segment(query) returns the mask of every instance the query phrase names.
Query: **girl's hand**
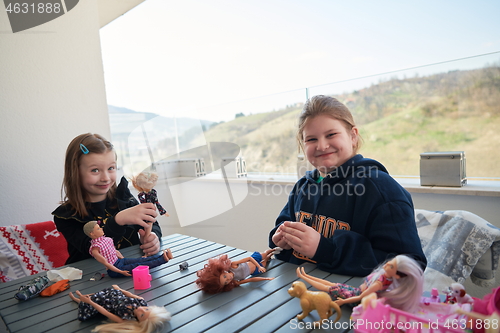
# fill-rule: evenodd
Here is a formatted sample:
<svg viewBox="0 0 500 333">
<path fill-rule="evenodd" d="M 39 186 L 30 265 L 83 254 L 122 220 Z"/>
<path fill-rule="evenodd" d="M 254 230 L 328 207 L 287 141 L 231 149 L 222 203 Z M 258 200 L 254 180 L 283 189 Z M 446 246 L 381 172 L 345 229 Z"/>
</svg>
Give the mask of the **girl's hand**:
<svg viewBox="0 0 500 333">
<path fill-rule="evenodd" d="M 261 274 L 262 273 L 266 272 L 266 269 L 263 267 L 259 265 L 258 270 Z"/>
<path fill-rule="evenodd" d="M 275 245 L 285 250 L 288 250 L 292 248 L 283 237 L 284 233 L 283 232 L 283 225 L 284 224 L 280 225 L 275 233 L 272 237 L 272 240 Z"/>
<path fill-rule="evenodd" d="M 157 235 L 154 232 L 146 233 L 146 231 L 142 229 L 139 232 L 141 245 L 140 248 L 142 249 L 146 256 L 154 255 L 155 254 L 159 252 L 160 248 L 160 242 Z"/>
<path fill-rule="evenodd" d="M 282 228 L 283 238 L 286 242 L 292 248 L 296 251 L 307 257 L 312 258 L 315 254 L 317 250 L 321 237 L 319 233 L 311 227 L 308 226 L 300 222 L 291 222 L 287 221 L 282 224 Z"/>
<path fill-rule="evenodd" d="M 152 223 L 156 221 L 157 212 L 154 203 L 143 203 L 123 210 L 119 212 L 115 215 L 115 219 L 116 223 L 123 226 L 126 225 L 139 225 L 147 229 L 148 225 L 147 221 Z"/>
</svg>

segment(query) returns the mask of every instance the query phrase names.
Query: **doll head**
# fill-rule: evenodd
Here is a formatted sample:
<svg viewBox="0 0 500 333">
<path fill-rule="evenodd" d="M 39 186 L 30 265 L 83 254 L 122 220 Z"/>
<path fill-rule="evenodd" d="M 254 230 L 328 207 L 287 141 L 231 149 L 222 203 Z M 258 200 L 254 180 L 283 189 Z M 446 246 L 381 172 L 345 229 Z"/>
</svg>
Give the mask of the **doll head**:
<svg viewBox="0 0 500 333">
<path fill-rule="evenodd" d="M 83 230 L 86 235 L 91 238 L 95 239 L 105 235 L 103 230 L 97 222 L 98 221 L 89 221 L 84 225 Z"/>
<path fill-rule="evenodd" d="M 140 192 L 150 192 L 156 185 L 158 179 L 158 175 L 156 173 L 152 172 L 149 173 L 143 172 L 132 178 L 132 184 L 136 190 L 137 189 Z"/>
<path fill-rule="evenodd" d="M 235 287 L 239 285 L 237 281 L 231 280 L 228 284 L 221 283 L 221 276 L 229 272 L 231 267 L 231 262 L 226 254 L 219 257 L 209 259 L 207 263 L 202 270 L 197 271 L 198 278 L 195 282 L 200 289 L 208 293 L 213 294 L 232 290 Z"/>
<path fill-rule="evenodd" d="M 64 192 L 63 203 L 71 205 L 79 215 L 88 216 L 86 205 L 86 193 L 83 187 L 80 172 L 80 165 L 82 157 L 92 154 L 104 154 L 113 151 L 113 145 L 103 137 L 98 134 L 86 133 L 78 136 L 73 139 L 68 146 L 66 151 L 63 183 L 61 192 Z M 113 198 L 117 187 L 114 182 L 107 193 L 107 198 Z"/>
<path fill-rule="evenodd" d="M 93 332 L 107 333 L 126 332 L 148 333 L 160 331 L 164 324 L 171 319 L 170 313 L 164 307 L 160 306 L 148 306 L 147 308 L 149 314 L 145 320 L 140 320 L 140 318 L 136 321 L 127 320 L 120 323 L 112 323 L 100 325 L 95 328 Z"/>
<path fill-rule="evenodd" d="M 388 300 L 385 302 L 395 308 L 403 310 L 403 311 L 412 312 L 416 309 L 420 301 L 423 290 L 423 280 L 424 282 L 423 272 L 418 262 L 411 258 L 405 255 L 399 255 L 382 265 L 382 269 L 377 269 L 383 272 L 394 272 L 393 278 L 393 282 L 387 291 L 380 292 L 380 297 L 384 297 Z M 386 267 L 388 263 L 394 267 Z"/>
</svg>

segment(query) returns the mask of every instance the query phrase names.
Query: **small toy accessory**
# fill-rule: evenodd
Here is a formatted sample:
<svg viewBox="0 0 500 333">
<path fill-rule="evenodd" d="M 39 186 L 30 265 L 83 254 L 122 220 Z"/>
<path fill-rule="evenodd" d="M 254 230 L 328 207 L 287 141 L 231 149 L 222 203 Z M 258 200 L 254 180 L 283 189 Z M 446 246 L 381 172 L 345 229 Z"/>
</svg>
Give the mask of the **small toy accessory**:
<svg viewBox="0 0 500 333">
<path fill-rule="evenodd" d="M 80 148 L 83 154 L 85 154 L 85 155 L 89 153 L 89 151 L 87 147 L 85 145 L 81 144 L 80 144 Z"/>
<path fill-rule="evenodd" d="M 145 289 L 147 289 L 151 287 L 151 276 L 149 273 L 149 267 L 147 266 L 137 266 L 136 268 L 132 269 L 133 280 L 134 284 L 134 289 L 140 290 Z"/>
<path fill-rule="evenodd" d="M 33 279 L 27 284 L 20 287 L 18 291 L 15 295 L 15 298 L 19 300 L 27 300 L 36 296 L 41 293 L 41 291 L 45 289 L 50 281 L 47 276 L 42 276 Z"/>
<path fill-rule="evenodd" d="M 188 263 L 185 261 L 183 262 L 179 265 L 180 271 L 187 270 L 188 268 Z"/>
<path fill-rule="evenodd" d="M 301 307 L 303 312 L 297 316 L 297 320 L 303 320 L 311 311 L 316 310 L 320 318 L 320 321 L 316 321 L 313 325 L 319 324 L 330 317 L 333 313 L 332 308 L 336 310 L 337 316 L 335 323 L 341 318 L 341 309 L 331 298 L 328 293 L 320 291 L 309 291 L 304 283 L 296 280 L 288 290 L 290 296 L 299 298 Z"/>
</svg>

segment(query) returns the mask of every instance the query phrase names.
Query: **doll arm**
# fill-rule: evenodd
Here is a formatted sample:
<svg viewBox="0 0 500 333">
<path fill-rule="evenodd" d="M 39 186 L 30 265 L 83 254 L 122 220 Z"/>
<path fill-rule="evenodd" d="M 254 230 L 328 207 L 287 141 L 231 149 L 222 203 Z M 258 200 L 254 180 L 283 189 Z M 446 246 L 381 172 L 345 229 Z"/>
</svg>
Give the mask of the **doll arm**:
<svg viewBox="0 0 500 333">
<path fill-rule="evenodd" d="M 105 257 L 101 255 L 99 250 L 97 247 L 93 247 L 95 248 L 92 248 L 92 254 L 96 260 L 102 264 L 109 270 L 122 274 L 126 276 L 131 276 L 131 274 L 127 271 L 121 270 L 117 268 L 108 262 Z"/>
<path fill-rule="evenodd" d="M 374 293 L 382 289 L 382 283 L 379 281 L 375 281 L 375 282 L 371 284 L 371 286 L 364 290 L 360 295 L 347 298 L 348 299 L 338 299 L 334 302 L 340 305 L 341 305 L 349 303 L 356 303 L 361 302 L 362 299 L 366 296 L 372 293 Z"/>
<path fill-rule="evenodd" d="M 273 277 L 253 277 L 251 278 L 238 281 L 238 283 L 239 285 L 244 284 L 250 282 L 255 282 L 267 280 L 272 280 L 275 278 Z"/>
<path fill-rule="evenodd" d="M 88 295 L 83 295 L 78 291 L 75 292 L 80 296 L 80 301 L 81 301 L 90 305 L 95 308 L 98 312 L 102 314 L 114 322 L 119 323 L 123 322 L 124 320 L 118 316 L 113 314 L 105 309 L 100 305 L 92 301 Z"/>
<path fill-rule="evenodd" d="M 253 272 L 255 269 L 257 267 L 260 273 L 263 273 L 267 270 L 259 264 L 254 258 L 250 257 L 247 257 L 237 261 L 233 261 L 232 264 L 234 264 L 238 265 L 244 263 L 248 263 L 250 270 L 250 272 Z"/>
<path fill-rule="evenodd" d="M 120 251 L 116 250 L 116 254 L 118 258 L 123 259 L 124 257 L 121 253 Z"/>
<path fill-rule="evenodd" d="M 126 296 L 131 298 L 142 299 L 144 299 L 143 298 L 128 291 L 121 288 L 117 285 L 112 285 L 113 288 L 117 290 L 119 290 Z"/>
</svg>

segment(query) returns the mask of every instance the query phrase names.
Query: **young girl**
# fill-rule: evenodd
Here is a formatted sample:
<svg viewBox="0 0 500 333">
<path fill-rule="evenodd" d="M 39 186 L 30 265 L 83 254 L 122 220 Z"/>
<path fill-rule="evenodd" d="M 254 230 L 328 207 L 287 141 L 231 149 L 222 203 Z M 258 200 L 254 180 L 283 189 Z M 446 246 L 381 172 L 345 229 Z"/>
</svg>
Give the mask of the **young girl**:
<svg viewBox="0 0 500 333">
<path fill-rule="evenodd" d="M 305 273 L 304 267 L 297 268 L 297 276 L 310 283 L 315 288 L 322 291 L 328 292 L 332 298 L 339 305 L 351 303 L 359 303 L 365 297 L 375 292 L 378 297 L 386 297 L 385 303 L 407 312 L 413 312 L 419 306 L 423 290 L 423 272 L 420 266 L 416 261 L 405 255 L 399 255 L 377 267 L 370 275 L 366 277 L 364 282 L 359 288 L 340 283 L 334 283 L 311 276 Z"/>
<path fill-rule="evenodd" d="M 412 255 L 425 266 L 426 260 L 422 250 L 415 223 L 413 204 L 410 194 L 399 185 L 388 173 L 385 167 L 377 161 L 365 158 L 357 153 L 361 144 L 361 137 L 348 108 L 333 97 L 319 95 L 312 98 L 306 103 L 299 120 L 297 139 L 308 160 L 317 169 L 308 172 L 295 185 L 269 236 L 269 244 L 271 248 L 278 246 L 284 249 L 276 258 L 298 264 L 305 262 L 316 263 L 320 269 L 346 275 L 365 276 L 387 257 L 403 253 Z"/>
<path fill-rule="evenodd" d="M 70 292 L 69 295 L 71 299 L 78 303 L 78 320 L 84 321 L 94 317 L 99 313 L 105 316 L 115 323 L 104 324 L 96 327 L 92 332 L 136 332 L 149 333 L 159 330 L 165 322 L 169 321 L 171 317 L 169 312 L 163 307 L 157 306 L 148 306 L 144 299 L 127 291 L 122 289 L 118 285 L 113 285 L 112 288 L 107 288 L 94 294 L 84 295 L 77 291 L 78 298 Z"/>
<path fill-rule="evenodd" d="M 262 253 L 255 252 L 249 257 L 236 261 L 231 261 L 226 254 L 216 258 L 211 258 L 201 271 L 197 271 L 198 278 L 195 282 L 200 289 L 208 293 L 212 294 L 229 291 L 238 286 L 245 283 L 266 280 L 271 280 L 274 278 L 258 277 L 253 277 L 246 279 L 249 275 L 255 275 L 266 272 L 265 267 L 276 249 L 270 249 Z"/>
<path fill-rule="evenodd" d="M 65 263 L 68 264 L 92 257 L 89 252 L 90 238 L 84 234 L 83 227 L 85 223 L 94 220 L 98 221 L 103 228 L 106 235 L 114 240 L 117 249 L 139 244 L 146 255 L 152 255 L 158 253 L 160 248 L 161 229 L 155 218 L 157 214 L 156 209 L 153 203 L 139 204 L 128 188 L 128 182 L 123 178 L 117 187 L 116 182 L 116 155 L 111 143 L 98 134 L 87 133 L 78 136 L 71 141 L 66 152 L 63 188 L 65 195 L 62 205 L 52 212 L 58 231 L 62 233 L 68 244 L 69 257 Z M 146 236 L 144 229 L 152 225 L 152 232 Z"/>
</svg>

